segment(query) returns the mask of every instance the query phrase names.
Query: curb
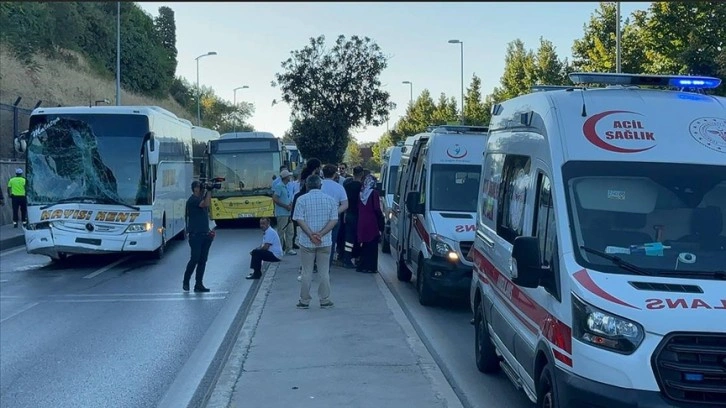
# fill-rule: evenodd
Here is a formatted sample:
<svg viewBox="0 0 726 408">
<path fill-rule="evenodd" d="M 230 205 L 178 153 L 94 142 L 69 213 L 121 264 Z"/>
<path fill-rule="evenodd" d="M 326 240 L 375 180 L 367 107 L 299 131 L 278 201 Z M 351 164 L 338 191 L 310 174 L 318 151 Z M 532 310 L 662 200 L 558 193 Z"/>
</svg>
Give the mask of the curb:
<svg viewBox="0 0 726 408">
<path fill-rule="evenodd" d="M 246 321 L 251 306 L 261 286 L 260 280 L 253 282 L 246 292 L 243 287 L 231 295 L 222 309 L 172 383 L 167 390 L 157 406 L 159 408 L 195 408 L 204 406 L 213 391 L 222 370 L 227 361 L 239 334 Z"/>
<path fill-rule="evenodd" d="M 390 283 L 379 273 L 378 278 L 383 282 L 391 296 L 395 299 L 396 303 L 417 335 L 417 338 L 422 342 L 429 354 L 436 364 L 453 393 L 459 398 L 457 400 L 463 408 L 473 408 L 474 406 L 454 379 L 453 375 L 441 357 L 426 336 L 423 330 L 410 311 L 401 297 Z M 378 268 L 383 266 L 379 260 Z"/>
<path fill-rule="evenodd" d="M 24 235 L 20 235 L 12 237 L 0 239 L 0 251 L 6 250 L 25 245 L 25 239 Z"/>
</svg>

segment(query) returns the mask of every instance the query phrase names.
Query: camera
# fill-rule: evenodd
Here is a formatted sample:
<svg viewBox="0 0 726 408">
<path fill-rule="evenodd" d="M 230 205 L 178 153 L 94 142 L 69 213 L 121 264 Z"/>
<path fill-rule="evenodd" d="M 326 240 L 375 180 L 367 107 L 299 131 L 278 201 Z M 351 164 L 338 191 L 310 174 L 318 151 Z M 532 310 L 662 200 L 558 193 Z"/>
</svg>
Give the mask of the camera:
<svg viewBox="0 0 726 408">
<path fill-rule="evenodd" d="M 216 177 L 204 183 L 203 184 L 204 189 L 209 190 L 221 189 L 221 182 L 224 182 L 226 179 L 222 177 Z"/>
</svg>

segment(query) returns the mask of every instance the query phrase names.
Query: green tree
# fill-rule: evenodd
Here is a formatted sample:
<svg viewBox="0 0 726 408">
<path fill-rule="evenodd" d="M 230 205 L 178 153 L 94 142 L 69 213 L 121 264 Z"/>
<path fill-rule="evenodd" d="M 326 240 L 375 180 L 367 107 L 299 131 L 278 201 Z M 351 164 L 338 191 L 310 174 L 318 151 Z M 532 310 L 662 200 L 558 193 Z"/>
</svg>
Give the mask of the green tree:
<svg viewBox="0 0 726 408">
<path fill-rule="evenodd" d="M 442 92 L 436 105 L 431 117 L 429 125 L 436 124 L 445 124 L 449 122 L 458 120 L 458 113 L 456 107 L 456 101 L 452 99 L 450 99 Z M 454 104 L 452 107 L 452 100 Z"/>
<path fill-rule="evenodd" d="M 645 28 L 642 36 L 646 45 L 647 62 L 646 69 L 652 73 L 677 74 L 690 74 L 716 76 L 722 75 L 726 66 L 722 62 L 726 39 L 726 2 L 718 1 L 675 1 L 673 2 L 655 2 L 651 4 L 645 22 Z M 721 94 L 726 94 L 726 89 L 722 86 L 719 90 Z"/>
<path fill-rule="evenodd" d="M 533 52 L 525 49 L 524 43 L 520 39 L 516 39 L 508 44 L 505 56 L 505 65 L 504 72 L 500 80 L 501 84 L 501 88 L 495 88 L 495 99 L 499 101 L 508 99 L 531 92 L 530 91 L 531 87 L 535 84 L 536 77 Z"/>
<path fill-rule="evenodd" d="M 404 116 L 394 125 L 396 132 L 402 134 L 402 138 L 414 135 L 418 133 L 424 132 L 427 127 L 433 124 L 436 107 L 428 89 L 424 89 L 413 103 L 409 105 Z"/>
<path fill-rule="evenodd" d="M 591 15 L 589 23 L 584 25 L 584 38 L 575 40 L 572 49 L 574 59 L 573 63 L 575 70 L 591 72 L 616 72 L 616 2 L 599 2 L 599 8 Z M 626 18 L 621 25 L 622 43 L 621 47 L 622 53 L 621 67 L 623 72 L 639 73 L 643 71 L 643 65 L 645 61 L 643 41 L 641 27 L 638 23 L 642 23 L 643 13 L 636 12 L 632 15 L 637 24 L 633 24 Z"/>
<path fill-rule="evenodd" d="M 354 137 L 349 137 L 348 145 L 345 152 L 343 161 L 348 164 L 351 168 L 355 166 L 361 165 L 363 160 L 361 156 L 360 147 L 358 143 Z"/>
<path fill-rule="evenodd" d="M 178 52 L 176 46 L 176 28 L 174 11 L 170 8 L 165 6 L 159 7 L 159 15 L 155 18 L 154 23 L 155 29 L 161 46 L 166 52 L 166 66 L 167 70 L 165 73 L 167 77 L 174 78 L 176 72 L 177 62 L 177 56 Z"/>
<path fill-rule="evenodd" d="M 474 73 L 471 83 L 467 89 L 464 101 L 464 123 L 468 125 L 488 125 L 490 118 L 490 112 L 485 107 L 481 90 L 481 79 Z"/>
<path fill-rule="evenodd" d="M 340 162 L 343 157 L 348 144 L 348 134 L 344 137 L 340 137 L 344 123 L 343 118 L 331 117 L 326 118 L 310 117 L 302 119 L 294 119 L 290 131 L 291 136 L 303 157 L 310 158 L 314 157 L 319 159 L 324 163 L 335 163 Z"/>
<path fill-rule="evenodd" d="M 307 133 L 301 131 L 329 127 L 323 133 L 333 138 L 328 145 L 321 145 L 315 142 L 301 143 L 295 138 L 301 152 L 306 157 L 321 157 L 330 155 L 330 146 L 344 146 L 338 151 L 333 151 L 330 162 L 339 162 L 342 156 L 348 141 L 348 132 L 354 128 L 370 125 L 378 126 L 384 123 L 394 105 L 390 102 L 390 94 L 381 88 L 380 75 L 387 66 L 387 58 L 376 43 L 368 37 L 353 36 L 349 39 L 340 34 L 330 51 L 325 49 L 325 36 L 311 38 L 309 44 L 300 50 L 290 52 L 292 56 L 282 63 L 283 72 L 275 75 L 276 81 L 271 85 L 279 86 L 282 92 L 282 100 L 290 105 L 294 119 L 298 121 L 297 137 L 304 137 Z M 307 137 L 314 137 L 313 133 Z"/>
<path fill-rule="evenodd" d="M 294 143 L 292 136 L 290 128 L 283 133 L 282 139 L 284 143 Z"/>
<path fill-rule="evenodd" d="M 555 47 L 552 42 L 540 36 L 540 45 L 534 56 L 534 75 L 538 84 L 543 85 L 563 85 L 571 83 L 566 76 L 565 67 L 566 62 L 561 61 L 557 55 Z"/>
<path fill-rule="evenodd" d="M 390 147 L 394 145 L 390 130 L 384 133 L 372 147 L 372 151 L 373 159 L 379 163 L 382 163 L 383 156 L 386 150 Z"/>
</svg>

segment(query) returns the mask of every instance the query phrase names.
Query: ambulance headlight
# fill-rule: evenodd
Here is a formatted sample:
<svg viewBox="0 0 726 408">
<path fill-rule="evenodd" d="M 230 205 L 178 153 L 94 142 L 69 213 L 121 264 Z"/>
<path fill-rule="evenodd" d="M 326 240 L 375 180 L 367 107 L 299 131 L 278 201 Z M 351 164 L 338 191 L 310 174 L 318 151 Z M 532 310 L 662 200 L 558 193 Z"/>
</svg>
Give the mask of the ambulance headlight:
<svg viewBox="0 0 726 408">
<path fill-rule="evenodd" d="M 458 253 L 454 250 L 455 243 L 447 238 L 444 237 L 438 234 L 431 234 L 430 239 L 430 246 L 434 255 L 444 257 L 452 261 L 457 261 L 459 258 Z"/>
<path fill-rule="evenodd" d="M 589 345 L 605 349 L 622 354 L 631 354 L 637 349 L 644 339 L 644 330 L 642 326 L 635 322 L 607 312 L 586 303 L 575 296 L 572 296 L 573 320 L 573 337 L 578 340 Z"/>
<path fill-rule="evenodd" d="M 143 223 L 133 224 L 129 225 L 126 230 L 127 233 L 132 233 L 145 232 L 151 230 L 153 226 L 153 224 L 149 222 L 145 223 Z"/>
</svg>

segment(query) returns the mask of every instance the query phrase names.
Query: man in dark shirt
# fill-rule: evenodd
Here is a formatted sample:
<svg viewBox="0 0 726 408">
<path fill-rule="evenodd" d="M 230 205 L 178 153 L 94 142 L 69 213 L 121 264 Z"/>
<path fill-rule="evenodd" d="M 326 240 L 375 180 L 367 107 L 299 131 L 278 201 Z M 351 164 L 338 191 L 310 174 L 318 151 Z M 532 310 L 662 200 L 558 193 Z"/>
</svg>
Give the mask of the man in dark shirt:
<svg viewBox="0 0 726 408">
<path fill-rule="evenodd" d="M 186 202 L 186 232 L 188 235 L 188 240 L 191 250 L 191 255 L 185 271 L 183 282 L 183 290 L 188 292 L 190 278 L 196 267 L 196 269 L 194 292 L 208 292 L 211 290 L 203 286 L 203 278 L 209 251 L 214 237 L 214 232 L 209 229 L 209 222 L 208 209 L 211 203 L 211 190 L 206 190 L 199 181 L 193 181 L 191 186 L 193 193 Z"/>
<path fill-rule="evenodd" d="M 343 267 L 350 269 L 355 268 L 352 260 L 358 257 L 357 227 L 358 217 L 358 204 L 360 201 L 360 193 L 362 186 L 362 178 L 365 170 L 360 166 L 353 167 L 353 177 L 346 180 L 343 185 L 348 199 L 348 207 L 344 214 L 344 231 L 345 241 L 343 257 Z"/>
</svg>

